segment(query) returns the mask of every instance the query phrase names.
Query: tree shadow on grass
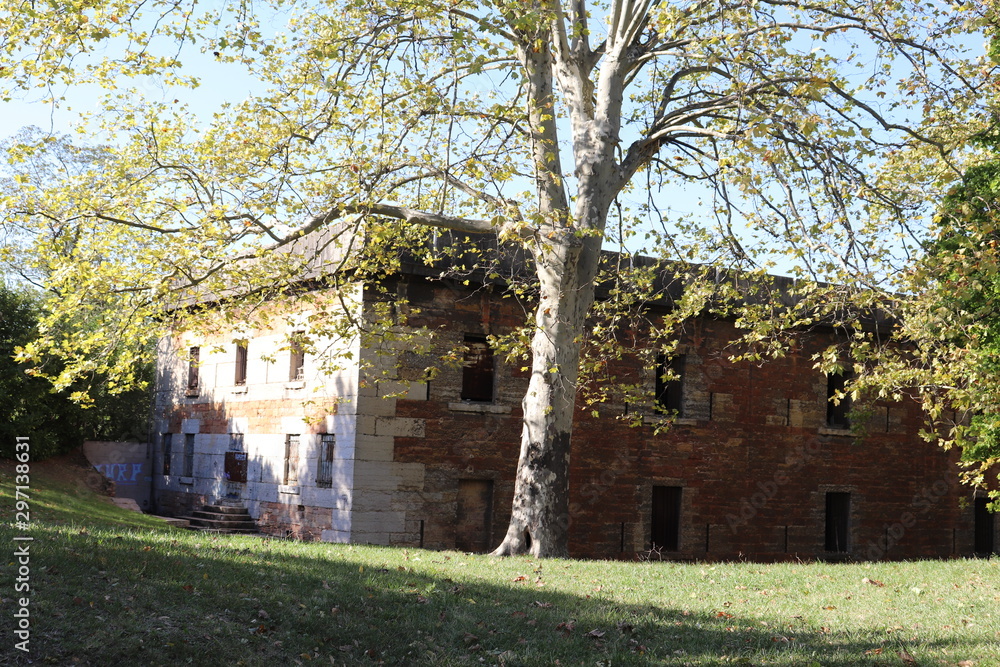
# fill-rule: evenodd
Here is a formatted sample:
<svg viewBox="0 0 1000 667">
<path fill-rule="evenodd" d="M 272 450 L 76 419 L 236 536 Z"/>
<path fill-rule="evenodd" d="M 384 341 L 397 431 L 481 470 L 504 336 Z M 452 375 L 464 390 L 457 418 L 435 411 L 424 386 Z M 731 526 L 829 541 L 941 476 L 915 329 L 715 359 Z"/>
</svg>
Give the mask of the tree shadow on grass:
<svg viewBox="0 0 1000 667">
<path fill-rule="evenodd" d="M 735 616 L 723 610 L 707 613 L 649 604 L 627 604 L 583 591 L 571 593 L 510 577 L 514 571 L 531 571 L 529 560 L 498 560 L 488 576 L 469 575 L 462 563 L 477 557 L 457 553 L 299 543 L 263 538 L 127 528 L 92 528 L 40 524 L 31 531 L 31 652 L 8 651 L 5 661 L 14 664 L 147 665 L 273 665 L 304 664 L 473 665 L 637 665 L 658 664 L 899 665 L 901 649 L 920 658 L 920 651 L 952 649 L 959 658 L 1000 659 L 1000 649 L 957 634 L 939 643 L 923 642 L 916 648 L 891 643 L 884 634 L 829 631 L 815 626 L 765 627 L 761 618 Z M 13 638 L 14 604 L 5 590 L 0 627 L 4 637 Z M 3 528 L 4 541 L 12 545 L 10 529 Z M 569 573 L 574 564 L 558 562 Z"/>
</svg>

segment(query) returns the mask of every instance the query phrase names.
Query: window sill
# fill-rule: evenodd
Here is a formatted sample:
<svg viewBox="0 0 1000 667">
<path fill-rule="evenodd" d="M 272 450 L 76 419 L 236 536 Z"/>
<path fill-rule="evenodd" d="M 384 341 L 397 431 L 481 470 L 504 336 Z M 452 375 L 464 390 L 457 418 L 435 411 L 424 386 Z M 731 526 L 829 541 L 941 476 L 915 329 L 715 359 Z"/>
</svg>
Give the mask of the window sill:
<svg viewBox="0 0 1000 667">
<path fill-rule="evenodd" d="M 231 390 L 231 394 L 245 394 L 249 391 L 246 385 L 235 385 Z"/>
<path fill-rule="evenodd" d="M 300 487 L 297 485 L 278 485 L 278 494 L 299 495 L 300 493 Z"/>
<path fill-rule="evenodd" d="M 179 483 L 183 485 L 189 485 L 189 486 L 194 484 L 194 478 L 190 476 L 181 476 L 179 479 Z"/>
<path fill-rule="evenodd" d="M 694 426 L 700 423 L 698 419 L 686 417 L 674 417 L 667 415 L 650 415 L 644 417 L 643 420 L 644 424 L 653 425 L 665 424 L 667 423 L 679 426 Z"/>
<path fill-rule="evenodd" d="M 188 388 L 185 392 L 185 397 L 192 398 L 196 398 L 200 396 L 200 388 Z"/>
<path fill-rule="evenodd" d="M 508 414 L 512 411 L 510 406 L 500 405 L 489 403 L 463 402 L 452 402 L 448 404 L 449 410 L 460 412 L 487 414 Z"/>
<path fill-rule="evenodd" d="M 294 390 L 301 389 L 305 387 L 305 380 L 296 380 L 294 381 L 288 381 L 284 383 L 284 388 Z"/>
<path fill-rule="evenodd" d="M 849 428 L 844 428 L 832 427 L 826 426 L 828 427 L 821 427 L 817 430 L 819 435 L 850 437 L 854 435 L 853 431 Z"/>
</svg>

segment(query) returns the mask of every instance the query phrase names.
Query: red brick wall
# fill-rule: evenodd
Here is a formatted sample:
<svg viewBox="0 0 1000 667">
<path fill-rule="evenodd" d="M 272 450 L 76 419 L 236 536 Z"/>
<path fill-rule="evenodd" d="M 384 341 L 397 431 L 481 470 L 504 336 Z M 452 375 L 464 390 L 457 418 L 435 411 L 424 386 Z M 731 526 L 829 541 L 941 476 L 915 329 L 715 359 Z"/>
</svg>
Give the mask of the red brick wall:
<svg viewBox="0 0 1000 667">
<path fill-rule="evenodd" d="M 705 418 L 685 419 L 656 435 L 653 423 L 634 428 L 619 418 L 626 410 L 625 405 L 603 404 L 595 417 L 581 406 L 574 425 L 571 480 L 571 554 L 582 557 L 631 558 L 650 549 L 652 486 L 682 486 L 680 550 L 652 557 L 694 559 L 892 558 L 947 557 L 971 552 L 971 510 L 959 508 L 959 498 L 968 491 L 959 488 L 953 457 L 917 437 L 922 417 L 916 404 L 874 403 L 871 430 L 859 440 L 851 436 L 823 434 L 826 416 L 826 377 L 814 368 L 811 356 L 834 341 L 834 332 L 804 332 L 786 357 L 759 364 L 729 361 L 736 332 L 731 322 L 703 318 L 684 327 L 680 351 L 687 354 L 685 385 L 711 403 L 690 412 Z M 509 414 L 477 414 L 450 410 L 447 404 L 458 400 L 458 372 L 444 372 L 432 383 L 428 401 L 398 401 L 397 415 L 425 419 L 425 438 L 396 438 L 396 461 L 423 463 L 429 468 L 422 502 L 413 508 L 413 517 L 424 521 L 424 547 L 455 548 L 459 480 L 476 478 L 493 480 L 492 546 L 498 544 L 507 526 L 520 431 L 520 400 L 527 384 L 522 372 L 499 363 L 497 402 L 511 407 Z M 421 314 L 410 323 L 450 332 L 440 344 L 456 344 L 464 333 L 504 333 L 521 323 L 522 309 L 485 289 L 472 296 L 438 285 L 430 299 L 426 288 L 419 289 Z M 826 492 L 850 492 L 850 550 L 846 555 L 825 552 Z M 650 374 L 636 360 L 615 363 L 608 374 L 632 378 Z"/>
</svg>

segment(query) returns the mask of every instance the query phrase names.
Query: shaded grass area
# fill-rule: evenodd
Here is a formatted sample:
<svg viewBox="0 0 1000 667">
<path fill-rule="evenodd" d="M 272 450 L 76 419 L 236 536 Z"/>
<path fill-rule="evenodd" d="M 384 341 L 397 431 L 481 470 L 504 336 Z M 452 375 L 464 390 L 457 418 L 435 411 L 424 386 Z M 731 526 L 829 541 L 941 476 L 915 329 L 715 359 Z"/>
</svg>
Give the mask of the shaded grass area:
<svg viewBox="0 0 1000 667">
<path fill-rule="evenodd" d="M 388 664 L 393 665 L 725 665 L 1000 665 L 1000 564 L 998 560 L 860 564 L 690 564 L 504 559 L 445 552 L 294 542 L 243 536 L 222 536 L 171 529 L 155 519 L 120 510 L 75 479 L 84 469 L 32 467 L 32 526 L 26 533 L 13 527 L 12 468 L 4 462 L 0 487 L 0 540 L 13 552 L 13 535 L 31 535 L 31 654 L 13 651 L 15 564 L 5 557 L 0 622 L 3 661 L 11 664 L 158 665 Z"/>
</svg>

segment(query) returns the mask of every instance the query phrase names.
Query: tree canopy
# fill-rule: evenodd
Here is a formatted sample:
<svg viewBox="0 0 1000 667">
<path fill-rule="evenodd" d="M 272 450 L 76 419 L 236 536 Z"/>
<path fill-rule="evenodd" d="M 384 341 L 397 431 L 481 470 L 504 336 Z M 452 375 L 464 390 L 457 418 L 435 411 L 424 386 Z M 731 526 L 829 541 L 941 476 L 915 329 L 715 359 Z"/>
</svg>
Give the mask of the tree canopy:
<svg viewBox="0 0 1000 667">
<path fill-rule="evenodd" d="M 910 396 L 922 402 L 931 422 L 925 436 L 947 448 L 960 447 L 965 479 L 975 485 L 983 485 L 1000 464 L 1000 394 L 996 380 L 1000 373 L 1000 158 L 1000 101 L 994 84 L 977 132 L 968 139 L 972 157 L 960 180 L 951 186 L 940 202 L 924 252 L 905 275 L 906 298 L 900 300 L 900 338 L 908 344 L 902 348 L 877 350 L 882 353 L 874 356 L 871 350 L 855 350 L 862 363 L 879 362 L 863 379 L 862 386 L 883 395 Z M 994 22 L 989 29 L 989 54 L 994 62 L 1000 61 L 1000 42 Z M 1000 499 L 1000 489 L 993 485 L 990 493 L 994 500 Z"/>
<path fill-rule="evenodd" d="M 221 2 L 206 9 L 194 2 L 94 0 L 85 3 L 16 5 L 3 9 L 0 61 L 7 96 L 40 86 L 62 105 L 62 90 L 85 84 L 107 89 L 103 105 L 87 126 L 107 143 L 106 157 L 89 169 L 40 182 L 24 169 L 39 156 L 40 141 L 22 141 L 11 151 L 17 182 L 4 196 L 5 224 L 19 224 L 50 294 L 52 313 L 30 355 L 56 350 L 69 360 L 57 382 L 68 385 L 75 373 L 95 370 L 127 378 L 129 355 L 99 355 L 110 346 L 147 344 L 164 302 L 176 303 L 205 292 L 254 294 L 296 278 L 295 253 L 274 252 L 310 232 L 335 226 L 353 239 L 352 270 L 378 275 L 391 268 L 392 248 L 436 248 L 426 240 L 442 230 L 520 244 L 534 259 L 536 309 L 526 322 L 532 365 L 511 527 L 497 553 L 565 554 L 569 442 L 583 353 L 611 349 L 595 340 L 602 327 L 584 327 L 587 316 L 614 316 L 608 305 L 593 310 L 601 247 L 736 268 L 757 276 L 776 266 L 830 285 L 804 281 L 796 310 L 737 306 L 749 339 L 777 354 L 774 320 L 787 327 L 842 317 L 847 307 L 874 304 L 928 235 L 923 219 L 936 192 L 961 172 L 961 129 L 973 122 L 991 66 L 966 45 L 990 18 L 985 7 L 899 0 L 876 4 L 834 0 L 759 0 L 731 2 L 624 0 L 597 2 L 421 0 Z M 250 74 L 259 85 L 247 98 L 227 103 L 206 122 L 190 104 L 198 74 L 182 66 L 193 51 Z M 53 324 L 85 312 L 102 313 L 102 326 L 86 331 Z M 610 279 L 625 282 L 627 262 L 614 265 Z M 633 306 L 644 294 L 630 287 L 621 303 Z M 151 80 L 166 92 L 148 96 Z M 633 285 L 654 284 L 639 274 Z"/>
</svg>

